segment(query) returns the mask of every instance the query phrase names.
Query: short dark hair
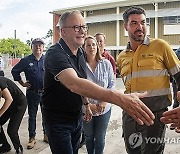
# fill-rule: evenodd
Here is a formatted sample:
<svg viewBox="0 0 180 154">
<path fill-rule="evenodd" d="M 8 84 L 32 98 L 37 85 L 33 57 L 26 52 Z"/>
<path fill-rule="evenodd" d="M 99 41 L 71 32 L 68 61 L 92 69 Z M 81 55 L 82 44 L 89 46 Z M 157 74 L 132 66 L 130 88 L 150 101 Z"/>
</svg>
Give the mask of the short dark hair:
<svg viewBox="0 0 180 154">
<path fill-rule="evenodd" d="M 128 19 L 131 14 L 144 14 L 146 16 L 145 10 L 141 7 L 135 6 L 133 6 L 125 10 L 125 12 L 123 14 L 123 18 L 124 22 L 128 22 Z"/>
</svg>

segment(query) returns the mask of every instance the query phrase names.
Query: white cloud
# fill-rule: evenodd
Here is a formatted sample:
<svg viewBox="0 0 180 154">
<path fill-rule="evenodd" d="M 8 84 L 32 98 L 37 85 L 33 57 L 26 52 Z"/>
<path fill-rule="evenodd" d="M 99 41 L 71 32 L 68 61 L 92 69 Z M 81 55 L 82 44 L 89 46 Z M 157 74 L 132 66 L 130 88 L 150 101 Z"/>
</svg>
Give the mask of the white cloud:
<svg viewBox="0 0 180 154">
<path fill-rule="evenodd" d="M 21 3 L 25 1 L 23 0 L 1 0 L 0 3 L 0 10 L 4 10 L 11 7 L 12 5 L 16 3 Z"/>
<path fill-rule="evenodd" d="M 0 39 L 5 38 L 14 37 L 14 30 L 18 31 L 17 32 L 17 36 L 20 40 L 25 42 L 28 39 L 38 37 L 44 37 L 50 28 L 51 29 L 52 29 L 53 17 L 53 15 L 49 13 L 51 11 L 62 8 L 83 5 L 90 3 L 101 2 L 105 1 L 103 0 L 0 0 Z"/>
<path fill-rule="evenodd" d="M 1 0 L 0 3 L 0 10 L 3 10 L 7 8 L 13 1 L 14 0 Z"/>
</svg>

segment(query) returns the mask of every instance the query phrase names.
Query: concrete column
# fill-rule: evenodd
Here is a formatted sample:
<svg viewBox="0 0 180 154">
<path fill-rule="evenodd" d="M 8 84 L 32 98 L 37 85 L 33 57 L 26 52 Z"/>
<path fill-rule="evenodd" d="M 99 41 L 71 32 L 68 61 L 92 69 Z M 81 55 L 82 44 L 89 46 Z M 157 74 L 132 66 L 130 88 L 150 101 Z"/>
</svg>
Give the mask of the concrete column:
<svg viewBox="0 0 180 154">
<path fill-rule="evenodd" d="M 117 19 L 116 22 L 116 46 L 119 46 L 120 36 L 120 30 L 119 23 L 119 19 Z M 119 14 L 119 7 L 116 7 L 116 13 L 118 17 Z"/>
<path fill-rule="evenodd" d="M 85 12 L 82 14 L 84 14 L 84 18 L 88 17 L 87 16 L 87 11 L 83 11 Z"/>
<path fill-rule="evenodd" d="M 158 38 L 158 15 L 157 17 L 158 13 L 157 15 L 158 7 L 158 3 L 154 3 L 155 11 L 155 38 Z"/>
</svg>

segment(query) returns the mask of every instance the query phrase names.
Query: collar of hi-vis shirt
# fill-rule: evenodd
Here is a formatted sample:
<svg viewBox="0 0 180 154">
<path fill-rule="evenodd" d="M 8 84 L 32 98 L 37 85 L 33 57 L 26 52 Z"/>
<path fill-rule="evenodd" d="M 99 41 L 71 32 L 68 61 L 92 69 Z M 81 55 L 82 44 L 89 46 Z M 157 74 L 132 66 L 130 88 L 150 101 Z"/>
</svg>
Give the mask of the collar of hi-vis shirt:
<svg viewBox="0 0 180 154">
<path fill-rule="evenodd" d="M 150 38 L 146 36 L 142 44 L 145 45 L 147 45 L 147 47 L 150 43 Z M 129 41 L 125 50 L 127 52 L 132 51 L 131 48 L 130 42 Z"/>
</svg>

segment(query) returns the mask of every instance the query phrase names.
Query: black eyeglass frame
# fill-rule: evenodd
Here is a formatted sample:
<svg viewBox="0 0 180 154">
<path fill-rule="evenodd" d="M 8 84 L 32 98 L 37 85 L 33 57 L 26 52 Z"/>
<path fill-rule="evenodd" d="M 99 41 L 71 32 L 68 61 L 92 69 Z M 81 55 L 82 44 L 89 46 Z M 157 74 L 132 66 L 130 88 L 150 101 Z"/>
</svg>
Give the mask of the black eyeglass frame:
<svg viewBox="0 0 180 154">
<path fill-rule="evenodd" d="M 84 25 L 80 26 L 79 25 L 76 25 L 72 26 L 66 26 L 62 28 L 70 28 L 74 29 L 75 32 L 80 32 L 81 29 L 83 29 L 83 31 L 87 32 L 88 30 L 88 26 Z"/>
</svg>

